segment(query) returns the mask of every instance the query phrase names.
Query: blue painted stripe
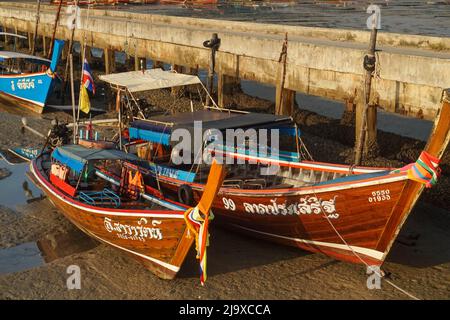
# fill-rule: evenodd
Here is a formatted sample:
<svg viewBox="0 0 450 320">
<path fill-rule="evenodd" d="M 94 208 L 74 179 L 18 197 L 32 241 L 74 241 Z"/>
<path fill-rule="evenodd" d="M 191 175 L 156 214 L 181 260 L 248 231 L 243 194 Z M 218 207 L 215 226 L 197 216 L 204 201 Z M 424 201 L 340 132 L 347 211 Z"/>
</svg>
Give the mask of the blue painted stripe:
<svg viewBox="0 0 450 320">
<path fill-rule="evenodd" d="M 195 178 L 196 174 L 192 172 L 185 171 L 165 166 L 159 165 L 152 163 L 150 165 L 150 170 L 154 173 L 155 171 L 159 175 L 160 175 L 180 180 L 188 182 L 193 182 Z"/>
<path fill-rule="evenodd" d="M 129 134 L 131 139 L 141 139 L 147 141 L 158 143 L 160 143 L 164 145 L 170 145 L 170 135 L 165 133 L 158 132 L 130 127 L 129 130 Z"/>
</svg>

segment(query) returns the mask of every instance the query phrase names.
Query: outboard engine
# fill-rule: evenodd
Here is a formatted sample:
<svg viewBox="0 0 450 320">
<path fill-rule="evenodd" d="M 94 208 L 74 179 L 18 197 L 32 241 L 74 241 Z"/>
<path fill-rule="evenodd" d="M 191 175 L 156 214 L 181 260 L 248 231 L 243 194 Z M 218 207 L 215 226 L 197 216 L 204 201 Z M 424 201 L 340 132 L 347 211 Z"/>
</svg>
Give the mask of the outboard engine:
<svg viewBox="0 0 450 320">
<path fill-rule="evenodd" d="M 51 121 L 52 126 L 48 138 L 48 143 L 50 147 L 54 148 L 58 146 L 64 145 L 69 143 L 71 138 L 72 132 L 67 126 L 67 123 L 63 123 L 59 124 L 57 119 L 55 119 Z"/>
</svg>

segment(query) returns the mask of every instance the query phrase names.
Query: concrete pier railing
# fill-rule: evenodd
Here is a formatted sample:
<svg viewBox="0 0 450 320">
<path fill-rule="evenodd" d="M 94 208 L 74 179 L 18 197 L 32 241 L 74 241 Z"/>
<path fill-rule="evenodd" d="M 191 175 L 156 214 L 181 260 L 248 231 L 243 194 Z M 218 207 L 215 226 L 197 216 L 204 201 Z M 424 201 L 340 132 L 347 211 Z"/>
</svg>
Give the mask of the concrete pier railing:
<svg viewBox="0 0 450 320">
<path fill-rule="evenodd" d="M 363 59 L 369 40 L 369 32 L 359 31 L 276 25 L 187 18 L 102 10 L 82 9 L 80 28 L 76 30 L 74 39 L 81 42 L 86 35 L 86 45 L 114 51 L 124 51 L 131 56 L 144 57 L 181 66 L 208 69 L 210 50 L 203 47 L 203 41 L 210 39 L 213 32 L 218 33 L 222 44 L 216 56 L 216 70 L 222 75 L 274 85 L 279 81 L 280 58 L 285 32 L 288 37 L 288 43 L 284 89 L 340 100 L 353 100 L 360 94 L 364 79 Z M 372 83 L 372 103 L 388 111 L 425 119 L 433 119 L 439 107 L 443 89 L 450 87 L 450 38 L 394 34 L 380 32 L 378 37 L 376 75 Z M 22 32 L 33 33 L 36 11 L 34 3 L 0 3 L 0 25 Z M 52 35 L 56 7 L 42 5 L 38 34 L 48 37 Z M 67 15 L 63 14 L 56 34 L 57 38 L 68 39 L 71 33 L 66 25 Z"/>
</svg>

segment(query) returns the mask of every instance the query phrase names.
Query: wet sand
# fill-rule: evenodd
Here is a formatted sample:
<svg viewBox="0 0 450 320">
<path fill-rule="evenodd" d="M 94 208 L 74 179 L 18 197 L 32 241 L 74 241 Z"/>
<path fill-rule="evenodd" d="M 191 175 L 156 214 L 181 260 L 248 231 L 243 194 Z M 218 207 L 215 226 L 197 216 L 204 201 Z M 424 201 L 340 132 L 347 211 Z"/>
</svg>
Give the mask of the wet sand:
<svg viewBox="0 0 450 320">
<path fill-rule="evenodd" d="M 409 299 L 405 295 L 382 281 L 380 290 L 369 290 L 366 286 L 367 277 L 362 266 L 339 262 L 320 254 L 314 254 L 245 237 L 213 226 L 211 233 L 211 246 L 208 252 L 208 280 L 205 287 L 200 286 L 197 272 L 198 267 L 193 250 L 189 254 L 176 279 L 171 281 L 159 279 L 126 255 L 105 245 L 97 244 L 89 250 L 69 255 L 26 271 L 0 275 L 0 299 L 219 299 Z M 447 212 L 421 204 L 415 209 L 400 235 L 401 242 L 396 242 L 383 269 L 391 274 L 389 280 L 421 299 L 448 299 L 450 295 L 450 236 L 447 231 L 450 226 L 450 217 Z M 41 203 L 21 209 L 27 213 L 15 213 L 14 219 L 9 218 L 9 227 L 2 235 L 0 247 L 9 246 L 12 242 L 33 241 L 48 237 L 52 234 L 76 233 L 75 228 L 53 209 L 46 199 Z M 67 290 L 67 267 L 71 265 L 79 265 L 81 272 L 81 290 Z M 59 242 L 53 247 L 46 248 L 47 254 L 58 249 Z M 5 222 L 2 216 L 2 230 Z"/>
<path fill-rule="evenodd" d="M 208 281 L 204 288 L 199 283 L 198 267 L 193 247 L 175 281 L 160 280 L 128 256 L 114 249 L 91 240 L 79 231 L 58 212 L 46 198 L 12 208 L 0 207 L 0 250 L 10 250 L 21 244 L 30 244 L 40 249 L 33 253 L 41 256 L 40 262 L 28 269 L 12 273 L 0 273 L 0 298 L 5 299 L 241 299 L 410 299 L 383 281 L 381 290 L 369 290 L 366 286 L 367 277 L 365 267 L 336 261 L 320 254 L 312 254 L 298 249 L 286 247 L 248 237 L 222 229 L 213 223 L 211 243 L 208 253 Z M 448 188 L 440 191 L 436 188 L 425 193 L 404 226 L 383 268 L 390 275 L 389 280 L 421 299 L 450 299 L 450 212 L 444 209 L 449 202 Z M 333 136 L 332 132 L 342 129 L 336 121 L 309 113 L 302 121 L 300 116 L 295 117 L 302 125 L 303 137 L 315 159 L 349 162 L 352 147 L 347 145 L 345 135 L 336 141 L 327 139 Z M 20 115 L 0 113 L 0 119 L 4 125 L 0 129 L 0 144 L 2 149 L 20 145 L 34 145 L 41 141 L 29 133 L 21 134 L 20 129 Z M 69 265 L 78 265 L 81 270 L 81 290 L 68 290 L 66 285 L 67 275 L 66 270 Z M 53 116 L 65 117 L 63 112 L 50 112 L 29 120 L 30 125 L 45 133 Z M 409 157 L 387 152 L 384 156 L 371 161 L 377 164 L 403 165 Z M 423 143 L 397 137 L 397 148 L 407 145 L 410 152 L 421 147 Z M 240 102 L 252 109 L 256 104 L 251 97 L 241 97 Z M 272 108 L 271 102 L 260 101 L 259 107 Z M 0 167 L 9 169 L 5 162 L 1 160 Z M 322 129 L 320 135 L 315 130 L 319 125 Z M 162 99 L 157 95 L 148 99 Z M 444 185 L 448 179 L 444 175 Z"/>
</svg>

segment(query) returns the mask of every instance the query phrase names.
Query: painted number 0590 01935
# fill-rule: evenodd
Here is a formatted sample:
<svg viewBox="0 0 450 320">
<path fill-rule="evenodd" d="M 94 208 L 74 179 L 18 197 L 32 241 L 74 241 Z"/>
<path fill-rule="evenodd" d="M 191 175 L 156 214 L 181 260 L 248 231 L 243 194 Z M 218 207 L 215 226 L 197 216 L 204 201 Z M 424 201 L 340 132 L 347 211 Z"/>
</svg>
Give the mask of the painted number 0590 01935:
<svg viewBox="0 0 450 320">
<path fill-rule="evenodd" d="M 390 200 L 391 199 L 390 194 L 390 190 L 388 189 L 384 190 L 373 191 L 369 197 L 368 200 L 370 203 L 374 202 L 378 202 Z"/>
</svg>

